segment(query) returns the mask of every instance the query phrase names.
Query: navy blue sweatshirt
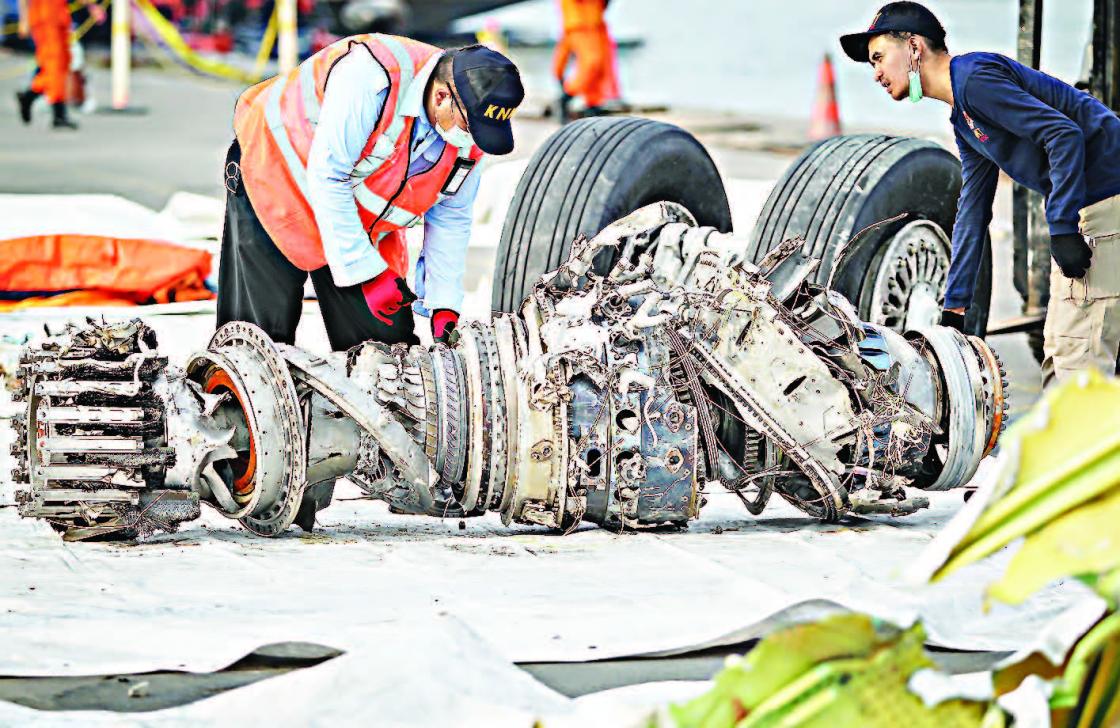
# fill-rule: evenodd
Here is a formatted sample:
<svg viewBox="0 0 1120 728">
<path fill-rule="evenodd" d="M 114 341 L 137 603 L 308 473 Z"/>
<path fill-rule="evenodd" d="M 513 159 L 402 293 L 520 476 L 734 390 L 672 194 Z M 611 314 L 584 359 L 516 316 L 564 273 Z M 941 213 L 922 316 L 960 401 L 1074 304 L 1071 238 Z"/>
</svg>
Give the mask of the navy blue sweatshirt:
<svg viewBox="0 0 1120 728">
<path fill-rule="evenodd" d="M 1050 76 L 996 53 L 962 54 L 951 59 L 950 70 L 954 101 L 951 119 L 962 162 L 963 183 L 952 240 L 952 261 L 948 277 L 945 308 L 968 307 L 973 299 L 985 232 L 989 226 L 1000 168 L 1015 181 L 1046 196 L 1046 217 L 1052 235 L 1078 232 L 1079 209 L 1120 193 L 1120 118 L 1092 96 Z"/>
</svg>

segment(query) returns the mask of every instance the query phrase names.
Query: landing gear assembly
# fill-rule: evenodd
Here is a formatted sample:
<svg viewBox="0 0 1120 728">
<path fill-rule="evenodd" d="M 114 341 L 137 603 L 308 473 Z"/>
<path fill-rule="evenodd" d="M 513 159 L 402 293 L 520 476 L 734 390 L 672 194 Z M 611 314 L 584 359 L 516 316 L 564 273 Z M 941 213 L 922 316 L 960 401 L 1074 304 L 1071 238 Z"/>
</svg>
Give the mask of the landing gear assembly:
<svg viewBox="0 0 1120 728">
<path fill-rule="evenodd" d="M 832 521 L 852 512 L 911 513 L 925 504 L 905 488 L 945 489 L 964 485 L 998 438 L 1006 399 L 998 360 L 982 341 L 936 326 L 901 334 L 861 321 L 845 298 L 809 282 L 818 262 L 795 255 L 805 241 L 792 239 L 755 265 L 741 259 L 742 239 L 697 224 L 686 209 L 673 203 L 655 203 L 615 222 L 592 239 L 577 238 L 565 263 L 539 279 L 518 314 L 466 325 L 454 346 L 410 347 L 367 344 L 328 360 L 271 341 L 249 323 L 227 323 L 183 370 L 165 365 L 149 329 L 141 322 L 79 326 L 28 351 L 21 362 L 21 397 L 27 407 L 16 449 L 21 515 L 47 519 L 74 538 L 171 530 L 206 504 L 261 535 L 276 535 L 296 521 L 309 528 L 337 477 L 348 477 L 371 496 L 404 513 L 468 517 L 497 511 L 503 520 L 565 530 L 583 521 L 618 529 L 681 525 L 698 516 L 710 489 L 727 488 L 758 514 L 775 493 L 815 518 Z M 605 277 L 591 272 L 596 258 L 607 249 L 617 251 L 617 262 Z"/>
<path fill-rule="evenodd" d="M 928 311 L 945 268 L 943 219 L 937 210 L 856 241 L 847 257 L 833 242 L 884 208 L 863 188 L 834 196 L 839 221 L 827 235 L 816 226 L 785 237 L 799 218 L 781 182 L 768 204 L 759 228 L 749 235 L 733 235 L 720 180 L 703 148 L 679 129 L 643 120 L 596 119 L 569 125 L 543 146 L 519 186 L 504 231 L 494 301 L 508 313 L 463 326 L 454 345 L 414 346 L 367 344 L 327 359 L 270 340 L 250 323 L 229 323 L 181 369 L 167 364 L 150 329 L 140 321 L 78 325 L 27 350 L 20 363 L 17 398 L 26 406 L 13 446 L 20 515 L 48 520 L 71 538 L 137 537 L 195 519 L 205 504 L 262 536 L 275 536 L 295 524 L 309 530 L 342 476 L 399 513 L 466 518 L 497 512 L 504 521 L 566 531 L 583 521 L 618 530 L 687 525 L 715 489 L 732 492 L 757 516 L 775 493 L 813 518 L 834 522 L 850 513 L 910 514 L 928 503 L 912 491 L 963 487 L 998 439 L 1007 405 L 1002 366 L 982 340 L 930 324 Z M 609 182 L 634 162 L 637 145 L 661 163 L 627 184 Z M 916 154 L 934 168 L 942 163 L 929 149 L 868 142 L 883 157 Z M 571 198 L 542 197 L 558 178 L 574 191 Z M 685 172 L 694 184 L 668 185 L 672 169 Z"/>
</svg>

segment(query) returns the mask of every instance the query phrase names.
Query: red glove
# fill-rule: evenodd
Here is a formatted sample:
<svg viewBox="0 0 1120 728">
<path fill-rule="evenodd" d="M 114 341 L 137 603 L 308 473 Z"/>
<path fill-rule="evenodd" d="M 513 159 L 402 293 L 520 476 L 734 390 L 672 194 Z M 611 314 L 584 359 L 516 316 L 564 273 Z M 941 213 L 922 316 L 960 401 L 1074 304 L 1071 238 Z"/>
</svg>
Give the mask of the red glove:
<svg viewBox="0 0 1120 728">
<path fill-rule="evenodd" d="M 431 318 L 432 334 L 434 341 L 446 344 L 457 327 L 459 316 L 457 312 L 447 309 L 437 309 L 433 314 Z"/>
<path fill-rule="evenodd" d="M 370 312 L 381 322 L 391 327 L 399 324 L 406 317 L 411 320 L 412 313 L 409 306 L 416 298 L 403 279 L 390 269 L 387 269 L 375 278 L 362 284 L 362 291 Z"/>
</svg>

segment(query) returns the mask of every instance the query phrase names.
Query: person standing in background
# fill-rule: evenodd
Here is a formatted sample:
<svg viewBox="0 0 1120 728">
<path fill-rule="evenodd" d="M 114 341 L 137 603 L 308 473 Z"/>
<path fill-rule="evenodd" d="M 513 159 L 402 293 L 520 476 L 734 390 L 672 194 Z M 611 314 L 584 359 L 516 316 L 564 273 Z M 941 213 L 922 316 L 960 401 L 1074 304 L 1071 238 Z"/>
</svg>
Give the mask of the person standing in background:
<svg viewBox="0 0 1120 728">
<path fill-rule="evenodd" d="M 609 0 L 560 0 L 563 31 L 553 57 L 553 72 L 562 89 L 559 105 L 562 124 L 568 120 L 570 103 L 573 97 L 582 97 L 586 110 L 593 114 L 607 101 L 618 97 L 618 85 L 615 75 L 613 46 L 604 17 Z M 575 71 L 565 78 L 570 59 L 575 55 Z"/>
<path fill-rule="evenodd" d="M 20 116 L 24 124 L 30 124 L 32 103 L 43 94 L 52 106 L 53 116 L 52 127 L 56 129 L 76 129 L 78 125 L 69 118 L 67 108 L 67 86 L 71 62 L 70 43 L 71 19 L 67 0 L 19 0 L 19 36 L 25 38 L 29 36 L 33 39 L 38 70 L 29 87 L 16 93 Z M 91 0 L 85 1 L 91 15 L 99 24 L 105 20 L 105 10 Z"/>
<path fill-rule="evenodd" d="M 1092 367 L 1113 375 L 1120 352 L 1120 145 L 1120 118 L 1099 100 L 1058 79 L 996 53 L 980 52 L 950 55 L 944 28 L 929 9 L 913 1 L 887 3 L 876 15 L 867 31 L 842 35 L 840 42 L 850 59 L 871 65 L 874 80 L 896 101 L 931 98 L 948 104 L 963 171 L 941 324 L 961 331 L 976 288 L 985 233 L 990 223 L 1000 172 L 1045 197 L 1052 259 L 1049 300 L 1044 331 L 1043 386 Z"/>
</svg>

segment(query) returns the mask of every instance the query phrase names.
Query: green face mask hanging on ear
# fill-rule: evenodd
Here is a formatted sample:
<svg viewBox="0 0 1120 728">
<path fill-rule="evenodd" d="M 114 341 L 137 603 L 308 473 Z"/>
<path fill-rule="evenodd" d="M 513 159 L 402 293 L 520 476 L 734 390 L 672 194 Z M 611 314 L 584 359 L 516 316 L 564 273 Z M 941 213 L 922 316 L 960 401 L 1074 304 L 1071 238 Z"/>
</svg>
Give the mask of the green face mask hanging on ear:
<svg viewBox="0 0 1120 728">
<path fill-rule="evenodd" d="M 923 91 L 920 76 L 918 72 L 913 70 L 909 72 L 909 98 L 912 103 L 918 103 L 923 97 Z"/>
<path fill-rule="evenodd" d="M 909 100 L 913 103 L 919 102 L 923 97 L 923 91 L 919 72 L 920 66 L 920 61 L 912 60 L 911 69 L 908 74 L 909 80 Z"/>
</svg>

